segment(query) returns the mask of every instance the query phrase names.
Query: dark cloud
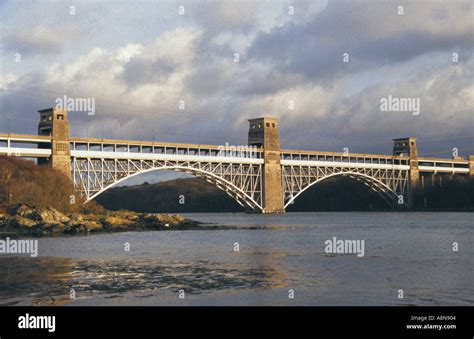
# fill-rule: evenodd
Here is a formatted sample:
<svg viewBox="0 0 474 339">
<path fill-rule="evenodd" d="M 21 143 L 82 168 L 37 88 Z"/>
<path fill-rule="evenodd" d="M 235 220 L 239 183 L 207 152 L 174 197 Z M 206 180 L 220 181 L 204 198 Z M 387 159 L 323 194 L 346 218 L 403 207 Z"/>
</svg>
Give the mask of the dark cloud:
<svg viewBox="0 0 474 339">
<path fill-rule="evenodd" d="M 445 6 L 443 16 L 433 14 L 443 9 L 429 11 L 420 4 L 416 6 L 405 5 L 405 13 L 402 17 L 397 14 L 398 1 L 331 1 L 325 10 L 308 22 L 299 23 L 291 22 L 270 32 L 261 33 L 254 42 L 248 53 L 250 58 L 259 62 L 266 60 L 282 71 L 303 74 L 309 82 L 320 83 L 332 81 L 338 77 L 391 64 L 405 62 L 422 55 L 441 51 L 466 53 L 472 53 L 474 38 L 471 21 L 472 17 L 465 10 L 466 4 L 460 3 L 451 4 L 449 8 Z M 346 66 L 342 61 L 345 52 L 350 54 L 350 61 Z M 429 7 L 440 7 L 432 2 L 422 2 Z M 470 9 L 472 14 L 472 3 Z"/>
<path fill-rule="evenodd" d="M 176 68 L 175 64 L 168 60 L 162 59 L 155 61 L 148 59 L 138 58 L 134 58 L 125 65 L 122 77 L 127 84 L 132 87 L 145 84 L 166 81 L 166 78 L 174 72 Z"/>
</svg>

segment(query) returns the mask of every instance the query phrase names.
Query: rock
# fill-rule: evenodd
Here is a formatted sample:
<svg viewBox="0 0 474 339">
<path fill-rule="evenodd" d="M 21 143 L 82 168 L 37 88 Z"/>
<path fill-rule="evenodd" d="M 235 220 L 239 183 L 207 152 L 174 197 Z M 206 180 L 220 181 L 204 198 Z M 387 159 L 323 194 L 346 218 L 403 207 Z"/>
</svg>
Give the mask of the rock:
<svg viewBox="0 0 474 339">
<path fill-rule="evenodd" d="M 62 223 L 67 222 L 71 219 L 67 217 L 67 216 L 53 208 L 49 208 L 43 207 L 34 208 L 24 204 L 18 204 L 8 208 L 7 211 L 10 215 L 14 216 L 18 216 L 32 220 L 44 223 L 55 223 L 59 222 Z"/>
<path fill-rule="evenodd" d="M 13 232 L 18 235 L 37 236 L 49 236 L 63 234 L 68 234 L 72 235 L 104 232 L 140 230 L 160 230 L 183 229 L 192 229 L 195 223 L 178 215 L 160 214 L 156 214 L 152 213 L 144 214 L 125 211 L 108 211 L 98 214 L 85 214 L 73 213 L 66 215 L 53 208 L 43 207 L 34 207 L 24 204 L 18 204 L 7 208 L 7 214 L 0 214 L 0 230 L 3 232 Z"/>
<path fill-rule="evenodd" d="M 32 208 L 27 205 L 21 204 L 18 204 L 11 206 L 6 209 L 9 215 L 13 216 L 17 215 L 18 216 L 25 217 L 29 214 L 33 212 L 34 212 Z"/>
<path fill-rule="evenodd" d="M 8 224 L 12 226 L 20 227 L 25 228 L 30 228 L 38 225 L 38 223 L 30 219 L 19 216 L 15 216 L 8 220 Z"/>
<path fill-rule="evenodd" d="M 102 225 L 100 223 L 93 221 L 84 221 L 83 224 L 84 227 L 86 228 L 87 232 L 91 232 L 96 231 L 100 229 L 102 229 Z"/>
<path fill-rule="evenodd" d="M 142 220 L 148 222 L 158 222 L 160 221 L 156 214 L 152 214 L 151 213 L 143 215 L 142 216 Z"/>
<path fill-rule="evenodd" d="M 66 227 L 64 224 L 57 222 L 49 224 L 43 224 L 42 228 L 43 230 L 43 234 L 46 230 L 46 232 L 57 234 L 63 233 L 66 228 Z"/>
<path fill-rule="evenodd" d="M 151 223 L 168 224 L 174 224 L 179 223 L 185 220 L 183 217 L 177 215 L 159 214 L 154 214 L 150 213 L 142 216 L 142 220 L 145 222 Z"/>
<path fill-rule="evenodd" d="M 129 215 L 131 216 L 127 216 L 126 219 L 131 221 L 135 221 L 134 222 L 139 220 L 139 216 L 137 215 Z"/>
<path fill-rule="evenodd" d="M 67 227 L 65 228 L 64 233 L 67 234 L 82 234 L 87 233 L 87 229 L 86 228 L 83 224 L 79 223 L 69 223 Z"/>
<path fill-rule="evenodd" d="M 121 228 L 127 228 L 127 227 L 135 224 L 135 223 L 129 220 L 124 219 L 112 216 L 108 216 L 104 221 L 105 226 L 108 228 L 120 229 Z"/>
<path fill-rule="evenodd" d="M 70 221 L 70 218 L 53 208 L 45 208 L 41 207 L 36 210 L 31 216 L 34 217 L 39 218 L 41 221 L 46 222 L 57 222 L 64 223 Z M 31 218 L 29 219 L 35 219 L 33 218 L 29 217 Z"/>
<path fill-rule="evenodd" d="M 173 215 L 171 216 L 174 223 L 181 223 L 185 221 L 186 219 L 183 217 L 179 215 Z"/>
<path fill-rule="evenodd" d="M 71 221 L 79 221 L 79 222 L 84 220 L 83 216 L 79 214 L 75 213 L 72 213 L 69 217 Z"/>
</svg>

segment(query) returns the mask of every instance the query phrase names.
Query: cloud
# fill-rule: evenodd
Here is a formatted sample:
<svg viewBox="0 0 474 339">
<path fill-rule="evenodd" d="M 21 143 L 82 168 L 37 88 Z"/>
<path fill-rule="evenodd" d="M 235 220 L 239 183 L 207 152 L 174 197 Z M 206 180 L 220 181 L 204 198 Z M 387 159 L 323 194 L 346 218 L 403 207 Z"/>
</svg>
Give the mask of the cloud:
<svg viewBox="0 0 474 339">
<path fill-rule="evenodd" d="M 422 55 L 442 51 L 454 51 L 472 53 L 474 38 L 472 31 L 472 4 L 465 2 L 454 3 L 447 7 L 441 3 L 425 2 L 409 3 L 404 6 L 404 15 L 398 15 L 398 2 L 390 1 L 334 1 L 329 3 L 325 10 L 320 12 L 309 21 L 300 23 L 290 22 L 269 32 L 264 32 L 258 35 L 248 53 L 249 57 L 260 62 L 266 60 L 284 71 L 303 74 L 309 81 L 321 82 L 332 81 L 338 77 L 380 67 L 389 64 L 405 62 Z M 349 53 L 351 60 L 347 66 L 342 63 L 344 53 Z"/>
<path fill-rule="evenodd" d="M 19 29 L 11 29 L 2 35 L 0 40 L 2 44 L 3 48 L 23 54 L 28 55 L 44 55 L 55 54 L 61 52 L 67 44 L 73 42 L 80 36 L 81 32 L 76 26 L 69 24 L 67 25 L 56 26 L 52 27 L 43 25 L 38 25 L 28 28 L 23 27 Z"/>
<path fill-rule="evenodd" d="M 8 85 L 13 84 L 18 80 L 18 76 L 10 72 L 5 74 L 3 73 L 0 74 L 0 89 L 6 90 L 10 86 Z"/>
<path fill-rule="evenodd" d="M 125 64 L 123 78 L 126 83 L 137 86 L 141 84 L 148 84 L 164 82 L 175 73 L 179 71 L 186 71 L 194 61 L 196 57 L 196 47 L 201 37 L 201 33 L 198 29 L 184 28 L 180 28 L 162 34 L 149 46 L 137 46 L 136 50 L 140 49 L 133 56 L 129 56 L 130 61 Z"/>
</svg>

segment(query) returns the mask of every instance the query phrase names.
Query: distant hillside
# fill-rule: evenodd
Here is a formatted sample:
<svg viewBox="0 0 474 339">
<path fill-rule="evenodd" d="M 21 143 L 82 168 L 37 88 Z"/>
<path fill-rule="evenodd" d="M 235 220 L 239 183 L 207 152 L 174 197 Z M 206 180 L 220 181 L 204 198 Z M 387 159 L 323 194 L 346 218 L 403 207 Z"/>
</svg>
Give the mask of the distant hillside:
<svg viewBox="0 0 474 339">
<path fill-rule="evenodd" d="M 176 213 L 181 212 L 212 212 L 217 211 L 224 212 L 243 211 L 242 207 L 230 197 L 222 191 L 216 187 L 199 178 L 185 178 L 151 184 L 145 183 L 141 185 L 131 186 L 125 186 L 113 188 L 103 193 L 96 198 L 97 202 L 107 208 L 112 210 L 125 209 L 141 212 L 155 212 L 155 211 Z"/>
<path fill-rule="evenodd" d="M 110 210 L 126 209 L 141 212 L 181 213 L 188 212 L 239 212 L 245 210 L 240 205 L 218 188 L 200 178 L 186 178 L 151 184 L 146 183 L 141 185 L 112 188 L 97 197 L 97 202 Z M 311 187 L 297 198 L 294 204 L 288 207 L 286 211 L 357 211 L 386 210 L 391 209 L 379 195 L 359 182 L 345 177 L 335 177 L 324 181 Z M 474 180 L 454 181 L 446 183 L 442 186 L 427 189 L 423 194 L 419 193 L 415 194 L 416 210 L 473 210 L 474 202 Z"/>
<path fill-rule="evenodd" d="M 110 189 L 97 197 L 97 202 L 106 208 L 114 210 L 125 209 L 141 212 L 237 212 L 245 210 L 225 193 L 216 187 L 200 178 L 186 178 L 152 184 L 147 183 L 135 186 L 125 186 Z M 358 182 L 345 178 L 330 179 L 313 187 L 299 197 L 294 204 L 289 207 L 287 211 L 323 211 L 358 210 L 382 209 L 387 207 L 384 202 L 376 193 L 369 190 Z M 184 203 L 180 205 L 180 196 L 182 203 L 184 198 Z"/>
</svg>

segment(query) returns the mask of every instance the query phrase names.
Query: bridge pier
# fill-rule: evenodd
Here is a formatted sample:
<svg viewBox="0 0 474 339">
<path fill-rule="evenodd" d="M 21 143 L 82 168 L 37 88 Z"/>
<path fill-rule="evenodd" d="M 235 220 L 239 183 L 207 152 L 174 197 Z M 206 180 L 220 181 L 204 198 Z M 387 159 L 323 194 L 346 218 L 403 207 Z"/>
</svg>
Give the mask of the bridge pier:
<svg viewBox="0 0 474 339">
<path fill-rule="evenodd" d="M 248 144 L 251 146 L 263 147 L 263 154 L 264 160 L 262 182 L 262 213 L 285 213 L 283 194 L 281 167 L 281 162 L 280 157 L 281 153 L 279 139 L 278 123 L 277 119 L 268 117 L 261 117 L 263 118 L 249 119 L 249 125 Z"/>
<path fill-rule="evenodd" d="M 409 181 L 407 199 L 408 201 L 406 202 L 408 207 L 412 209 L 414 202 L 414 196 L 415 192 L 419 189 L 420 183 L 420 173 L 418 163 L 418 155 L 415 136 L 406 138 L 393 139 L 394 143 L 393 155 L 398 156 L 408 156 L 410 169 L 409 170 Z"/>
<path fill-rule="evenodd" d="M 38 158 L 38 165 L 42 165 L 42 164 L 51 166 L 52 168 L 61 172 L 69 178 L 71 178 L 71 163 L 70 140 L 69 125 L 67 115 L 67 111 L 60 109 L 50 108 L 48 109 L 40 110 L 40 121 L 38 127 L 38 135 L 43 136 L 51 136 L 51 144 L 39 144 L 40 148 L 51 147 L 51 157 L 46 159 Z"/>
<path fill-rule="evenodd" d="M 470 180 L 474 180 L 474 155 L 470 155 L 468 156 L 469 166 L 469 177 L 472 179 Z"/>
</svg>

